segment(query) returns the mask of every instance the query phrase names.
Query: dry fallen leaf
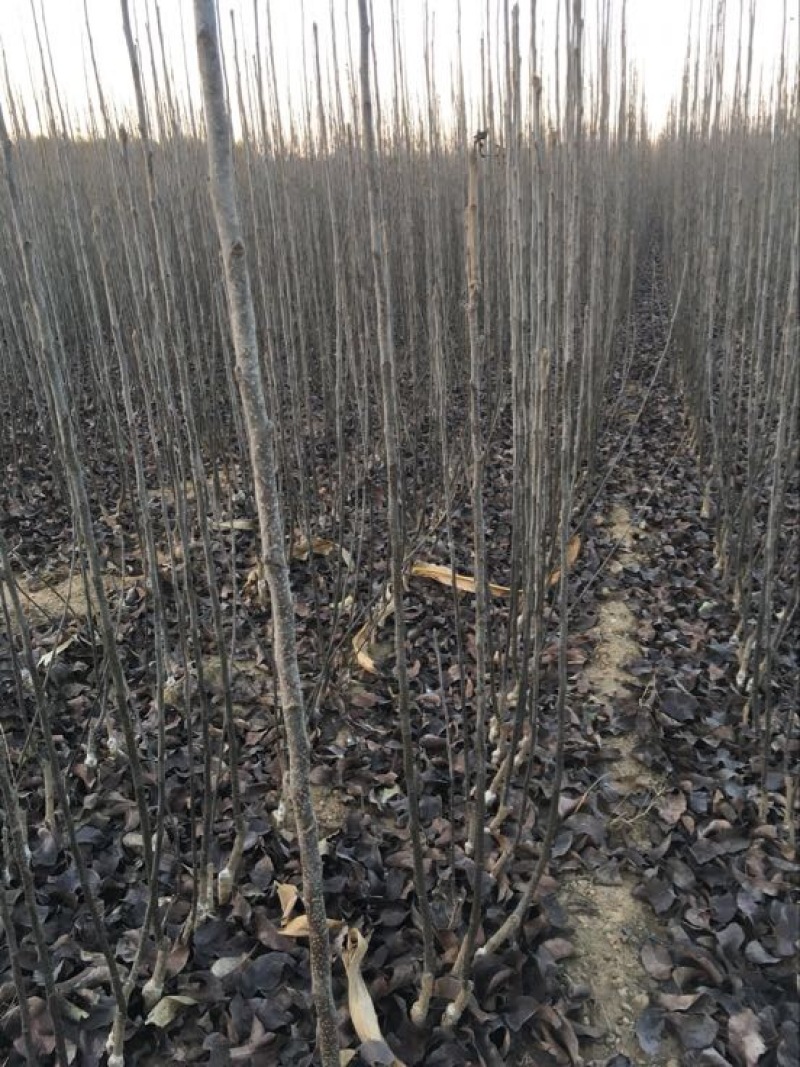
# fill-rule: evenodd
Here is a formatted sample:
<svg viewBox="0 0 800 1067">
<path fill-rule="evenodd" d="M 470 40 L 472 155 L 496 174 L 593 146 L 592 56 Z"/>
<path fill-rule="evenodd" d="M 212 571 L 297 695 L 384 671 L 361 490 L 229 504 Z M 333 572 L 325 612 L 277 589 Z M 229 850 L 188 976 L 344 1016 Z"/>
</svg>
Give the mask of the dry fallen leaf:
<svg viewBox="0 0 800 1067">
<path fill-rule="evenodd" d="M 291 884 L 277 883 L 277 891 L 282 909 L 282 922 L 287 923 L 293 912 L 299 896 L 299 892 L 296 886 Z"/>
<path fill-rule="evenodd" d="M 581 546 L 581 540 L 580 535 L 576 533 L 569 540 L 566 553 L 568 570 L 573 567 L 579 555 Z M 549 587 L 552 587 L 559 583 L 561 575 L 560 568 L 556 568 L 551 574 L 548 580 Z"/>
<path fill-rule="evenodd" d="M 310 542 L 306 536 L 301 536 L 293 542 L 291 549 L 291 559 L 303 562 L 308 560 L 311 554 L 319 555 L 325 557 L 329 555 L 336 549 L 336 545 L 333 541 L 319 537 L 314 537 Z"/>
<path fill-rule="evenodd" d="M 337 551 L 339 552 L 347 568 L 352 571 L 353 565 L 353 559 L 351 553 L 344 547 L 331 540 L 320 537 L 313 537 L 310 542 L 305 536 L 299 536 L 292 545 L 290 554 L 293 561 L 306 562 L 311 554 L 326 557 Z"/>
<path fill-rule="evenodd" d="M 231 520 L 223 520 L 212 524 L 212 528 L 219 531 L 234 531 L 241 532 L 254 530 L 256 525 L 255 520 L 251 518 L 239 518 Z"/>
<path fill-rule="evenodd" d="M 183 995 L 171 995 L 162 998 L 153 1008 L 145 1019 L 146 1024 L 163 1028 L 169 1025 L 183 1010 L 187 1006 L 192 1006 L 198 1003 L 194 998 Z"/>
<path fill-rule="evenodd" d="M 410 574 L 414 577 L 418 577 L 432 580 L 447 587 L 452 588 L 454 577 L 450 566 L 429 563 L 417 560 L 412 562 Z M 573 566 L 577 559 L 580 551 L 581 543 L 580 534 L 575 534 L 570 539 L 567 549 L 567 560 L 569 569 Z M 460 592 L 475 593 L 475 577 L 468 575 L 456 573 L 455 578 L 455 586 Z M 497 597 L 508 597 L 511 592 L 511 588 L 490 582 L 488 588 L 491 595 Z M 560 579 L 560 569 L 558 568 L 549 576 L 548 583 L 551 587 L 557 584 Z"/>
<path fill-rule="evenodd" d="M 452 588 L 453 582 L 453 574 L 450 567 L 443 565 L 427 563 L 422 561 L 414 561 L 411 566 L 411 575 L 415 577 L 427 578 L 445 586 Z M 455 578 L 455 584 L 457 589 L 462 592 L 475 593 L 475 577 L 456 573 Z M 505 597 L 510 595 L 510 588 L 489 582 L 489 592 L 495 597 Z"/>
<path fill-rule="evenodd" d="M 55 648 L 42 655 L 38 662 L 38 666 L 42 669 L 46 669 L 65 651 L 77 640 L 77 635 L 73 634 Z"/>
<path fill-rule="evenodd" d="M 761 1035 L 759 1019 L 750 1008 L 746 1008 L 741 1011 L 731 1015 L 728 1024 L 728 1034 L 731 1047 L 740 1057 L 746 1067 L 756 1067 L 761 1056 L 767 1051 L 767 1047 Z"/>
<path fill-rule="evenodd" d="M 221 979 L 233 973 L 241 967 L 252 955 L 252 951 L 238 956 L 228 956 L 217 959 L 211 966 L 211 972 L 214 977 Z"/>
<path fill-rule="evenodd" d="M 375 675 L 380 674 L 374 651 L 370 646 L 373 637 L 379 627 L 385 623 L 395 610 L 395 600 L 387 588 L 381 600 L 380 606 L 358 631 L 352 640 L 352 647 L 358 665 L 367 673 Z"/>
<path fill-rule="evenodd" d="M 375 675 L 379 673 L 377 665 L 374 659 L 369 653 L 368 649 L 371 627 L 369 622 L 360 628 L 352 640 L 352 645 L 356 660 L 360 668 L 367 673 Z"/>
<path fill-rule="evenodd" d="M 280 928 L 279 933 L 284 936 L 298 938 L 304 938 L 310 936 L 310 930 L 307 915 L 301 914 L 292 919 L 285 925 Z M 336 931 L 342 927 L 342 921 L 328 918 L 327 923 L 329 930 Z"/>
<path fill-rule="evenodd" d="M 342 952 L 348 983 L 348 1005 L 352 1024 L 362 1044 L 375 1043 L 385 1047 L 388 1053 L 393 1056 L 382 1034 L 373 1003 L 361 973 L 361 965 L 366 954 L 369 942 L 356 928 L 350 928 L 347 932 Z M 399 1059 L 394 1056 L 390 1062 L 393 1067 L 405 1067 Z"/>
</svg>

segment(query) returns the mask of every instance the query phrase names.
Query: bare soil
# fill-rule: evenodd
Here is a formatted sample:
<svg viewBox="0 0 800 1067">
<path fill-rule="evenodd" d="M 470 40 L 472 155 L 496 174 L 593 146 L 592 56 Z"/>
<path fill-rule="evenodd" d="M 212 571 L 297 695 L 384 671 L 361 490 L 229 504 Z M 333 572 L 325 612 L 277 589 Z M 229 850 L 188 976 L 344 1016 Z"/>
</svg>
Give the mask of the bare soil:
<svg viewBox="0 0 800 1067">
<path fill-rule="evenodd" d="M 89 614 L 89 603 L 80 574 L 77 572 L 71 576 L 47 579 L 37 576 L 14 575 L 21 606 L 30 622 L 37 623 L 46 620 L 55 622 L 66 616 L 83 619 Z M 92 609 L 96 610 L 97 604 L 92 596 Z"/>
<path fill-rule="evenodd" d="M 619 884 L 601 884 L 591 876 L 579 876 L 561 889 L 560 899 L 574 925 L 572 937 L 575 953 L 566 966 L 571 982 L 588 988 L 584 1023 L 603 1032 L 589 1047 L 586 1062 L 605 1062 L 610 1055 L 621 1052 L 635 1065 L 660 1064 L 669 1067 L 675 1062 L 670 1048 L 668 1058 L 655 1059 L 642 1053 L 635 1032 L 636 1019 L 647 1006 L 656 988 L 640 962 L 640 948 L 647 939 L 664 935 L 652 911 L 632 895 L 635 878 L 623 870 Z M 632 679 L 625 667 L 640 655 L 640 649 L 632 636 L 637 627 L 632 612 L 619 594 L 602 590 L 597 623 L 594 629 L 595 651 L 585 670 L 591 700 L 608 710 L 631 697 L 629 684 Z M 626 798 L 644 790 L 656 797 L 665 789 L 662 781 L 633 757 L 636 740 L 630 733 L 614 739 L 615 758 L 608 765 L 608 774 L 620 800 L 615 818 L 625 825 L 625 830 L 635 842 L 644 831 L 640 809 Z M 620 547 L 609 569 L 613 572 L 633 561 L 641 562 L 629 514 L 623 506 L 613 506 L 609 527 Z"/>
</svg>

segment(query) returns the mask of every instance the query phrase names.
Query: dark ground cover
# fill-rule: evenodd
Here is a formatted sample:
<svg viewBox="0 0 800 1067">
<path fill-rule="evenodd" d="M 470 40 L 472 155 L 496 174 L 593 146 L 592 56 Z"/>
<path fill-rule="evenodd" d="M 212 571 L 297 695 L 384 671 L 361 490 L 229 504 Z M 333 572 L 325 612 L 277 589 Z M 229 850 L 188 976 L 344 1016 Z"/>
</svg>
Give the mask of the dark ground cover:
<svg viewBox="0 0 800 1067">
<path fill-rule="evenodd" d="M 635 1022 L 643 1063 L 659 1061 L 669 1048 L 686 1064 L 788 1066 L 797 1063 L 797 860 L 787 838 L 782 796 L 783 758 L 797 759 L 796 653 L 784 653 L 775 674 L 775 740 L 767 805 L 759 803 L 759 744 L 736 683 L 735 616 L 715 565 L 713 519 L 702 516 L 703 486 L 666 361 L 631 435 L 627 436 L 657 367 L 668 325 L 648 279 L 642 281 L 636 316 L 637 353 L 629 381 L 614 380 L 609 394 L 621 407 L 599 449 L 600 472 L 622 451 L 587 519 L 581 553 L 571 577 L 569 725 L 557 847 L 517 944 L 476 961 L 474 997 L 454 1036 L 437 1025 L 453 982 L 440 977 L 427 1030 L 417 1031 L 408 1020 L 420 954 L 390 657 L 382 659 L 378 678 L 360 672 L 344 639 L 333 657 L 329 684 L 314 715 L 316 796 L 325 852 L 326 895 L 330 917 L 372 933 L 365 973 L 386 1038 L 405 1064 L 526 1064 L 631 1063 L 623 1051 L 595 1059 L 596 1030 L 584 1020 L 587 991 L 568 977 L 576 921 L 559 902 L 558 889 L 578 875 L 633 887 L 657 920 L 638 946 L 649 998 Z M 201 923 L 190 944 L 173 948 L 161 1015 L 148 1017 L 137 991 L 131 1001 L 126 1063 L 299 1064 L 312 1063 L 314 1037 L 306 947 L 283 933 L 279 885 L 300 884 L 299 863 L 292 823 L 277 824 L 283 768 L 275 753 L 280 732 L 269 652 L 269 618 L 245 592 L 237 604 L 237 669 L 234 693 L 240 748 L 239 776 L 249 831 L 242 874 L 232 903 Z M 132 961 L 146 903 L 135 807 L 126 764 L 102 753 L 97 769 L 87 765 L 83 745 L 107 686 L 87 619 L 70 618 L 64 631 L 39 617 L 34 638 L 41 655 L 64 644 L 48 687 L 79 838 L 119 961 Z M 429 882 L 443 975 L 456 954 L 465 928 L 472 860 L 463 851 L 464 797 L 451 794 L 450 758 L 459 783 L 473 686 L 459 674 L 449 590 L 411 578 L 406 601 Z M 60 826 L 45 825 L 40 767 L 17 709 L 7 632 L 0 637 L 0 724 L 19 772 L 17 786 L 28 810 L 31 867 L 64 1007 L 65 1027 L 81 1065 L 101 1064 L 113 1009 L 105 967 Z M 511 819 L 489 838 L 483 935 L 495 930 L 535 865 L 549 798 L 554 746 L 555 655 L 547 643 L 531 804 L 517 860 L 497 878 L 491 872 L 515 827 Z M 190 746 L 185 712 L 178 694 L 168 705 L 167 842 L 161 866 L 162 898 L 171 902 L 166 930 L 175 941 L 189 908 L 192 849 L 186 816 L 198 746 Z M 133 580 L 118 595 L 118 632 L 154 796 L 156 738 L 149 650 L 152 641 L 147 589 Z M 601 590 L 628 605 L 642 656 L 625 665 L 632 679 L 624 699 L 595 702 L 585 684 Z M 51 513 L 45 484 L 36 499 L 3 515 L 4 532 L 30 566 L 70 557 L 71 531 L 65 516 Z M 331 620 L 337 560 L 334 555 L 293 562 L 301 655 Z M 487 491 L 491 580 L 506 581 L 511 494 L 507 438 L 500 419 Z M 13 879 L 5 885 L 43 1065 L 53 1053 L 51 1029 L 22 893 Z M 636 833 L 616 817 L 621 798 L 608 778 L 622 738 L 633 739 L 632 756 L 663 785 L 624 798 L 638 817 Z M 19 1022 L 5 941 L 0 956 L 0 1062 L 19 1064 Z M 638 550 L 621 568 L 607 566 L 615 547 L 607 517 L 615 503 L 628 510 Z M 234 834 L 225 771 L 218 784 L 213 860 L 224 860 Z M 216 726 L 221 724 L 222 695 L 210 648 L 205 681 Z M 253 562 L 251 533 L 238 536 L 240 589 Z M 461 597 L 467 671 L 472 663 L 472 600 Z M 470 544 L 469 511 L 454 516 L 457 543 Z M 336 1003 L 346 1005 L 345 970 L 335 966 Z M 365 1047 L 354 1062 L 384 1063 L 380 1053 Z M 433 633 L 441 646 L 445 686 L 440 688 Z M 357 1045 L 342 1007 L 342 1044 Z M 175 661 L 175 678 L 193 666 Z M 430 562 L 448 562 L 429 547 Z"/>
</svg>

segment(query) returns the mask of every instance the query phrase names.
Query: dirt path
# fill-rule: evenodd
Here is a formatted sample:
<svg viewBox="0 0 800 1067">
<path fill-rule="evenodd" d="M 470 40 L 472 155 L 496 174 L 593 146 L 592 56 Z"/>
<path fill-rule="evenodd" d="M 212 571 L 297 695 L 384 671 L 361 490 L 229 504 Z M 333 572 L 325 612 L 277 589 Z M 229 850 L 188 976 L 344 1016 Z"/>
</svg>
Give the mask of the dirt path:
<svg viewBox="0 0 800 1067">
<path fill-rule="evenodd" d="M 640 961 L 640 947 L 650 938 L 660 939 L 664 932 L 650 909 L 631 894 L 637 880 L 630 872 L 620 871 L 613 884 L 604 884 L 595 877 L 579 876 L 563 886 L 559 897 L 573 925 L 572 941 L 576 952 L 568 966 L 570 981 L 590 992 L 586 1005 L 584 1023 L 601 1034 L 586 1048 L 586 1062 L 604 1062 L 615 1053 L 624 1054 L 633 1065 L 658 1064 L 675 1067 L 678 1061 L 671 1055 L 656 1059 L 643 1054 L 635 1033 L 636 1019 L 648 1005 L 655 989 Z M 611 724 L 617 720 L 616 711 L 633 701 L 633 678 L 626 667 L 640 656 L 640 647 L 634 638 L 637 622 L 621 591 L 601 590 L 597 623 L 592 633 L 596 643 L 594 653 L 584 672 L 590 698 Z M 618 797 L 613 820 L 638 844 L 645 845 L 645 828 L 640 805 L 631 803 L 633 795 L 654 799 L 665 789 L 662 780 L 633 756 L 638 737 L 629 731 L 614 738 L 604 773 Z M 637 543 L 628 508 L 616 503 L 611 509 L 609 531 L 618 548 L 608 570 L 616 574 L 632 564 L 641 565 L 646 561 Z"/>
</svg>

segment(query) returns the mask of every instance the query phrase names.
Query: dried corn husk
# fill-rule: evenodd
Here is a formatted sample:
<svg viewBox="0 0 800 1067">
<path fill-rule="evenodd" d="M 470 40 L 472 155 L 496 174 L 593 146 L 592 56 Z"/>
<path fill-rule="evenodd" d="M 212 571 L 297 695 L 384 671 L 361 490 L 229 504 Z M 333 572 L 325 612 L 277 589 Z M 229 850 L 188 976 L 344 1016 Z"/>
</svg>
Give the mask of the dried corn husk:
<svg viewBox="0 0 800 1067">
<path fill-rule="evenodd" d="M 453 586 L 453 574 L 451 568 L 444 565 L 432 564 L 421 561 L 413 561 L 411 568 L 411 575 L 415 577 L 427 578 L 449 587 Z M 456 573 L 455 578 L 455 584 L 457 589 L 462 592 L 475 593 L 475 580 L 472 576 Z M 510 595 L 510 588 L 489 582 L 489 590 L 492 595 L 498 597 L 506 597 Z"/>
<path fill-rule="evenodd" d="M 419 560 L 412 561 L 410 572 L 412 576 L 431 580 L 448 587 L 452 587 L 454 579 L 452 571 L 449 566 L 424 562 Z M 567 549 L 567 561 L 570 568 L 575 564 L 580 551 L 581 543 L 580 534 L 575 534 L 570 539 Z M 456 573 L 455 578 L 455 586 L 460 592 L 475 593 L 475 580 L 473 576 Z M 510 596 L 511 588 L 493 583 L 489 583 L 488 587 L 491 595 L 500 598 Z M 549 576 L 548 583 L 551 587 L 559 583 L 560 577 L 560 569 L 556 568 Z"/>
</svg>

